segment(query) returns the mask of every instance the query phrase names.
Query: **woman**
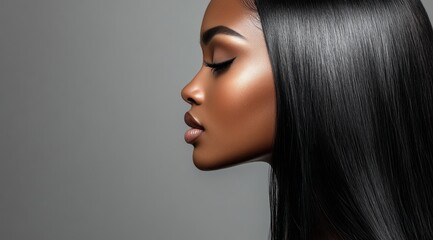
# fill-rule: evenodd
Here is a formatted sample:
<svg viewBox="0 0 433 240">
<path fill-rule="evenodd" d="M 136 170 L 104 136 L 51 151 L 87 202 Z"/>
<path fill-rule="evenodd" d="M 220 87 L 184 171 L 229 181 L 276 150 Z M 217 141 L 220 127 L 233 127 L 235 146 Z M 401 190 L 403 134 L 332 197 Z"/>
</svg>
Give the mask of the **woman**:
<svg viewBox="0 0 433 240">
<path fill-rule="evenodd" d="M 182 91 L 182 98 L 191 104 L 191 109 L 185 116 L 186 123 L 192 128 L 185 133 L 185 140 L 194 145 L 193 159 L 196 166 L 204 170 L 216 169 L 259 159 L 269 162 L 272 168 L 270 180 L 271 214 L 271 239 L 339 239 L 394 240 L 433 239 L 433 30 L 420 0 L 255 0 L 211 0 L 202 22 L 200 43 L 203 51 L 203 66 L 194 78 Z"/>
</svg>

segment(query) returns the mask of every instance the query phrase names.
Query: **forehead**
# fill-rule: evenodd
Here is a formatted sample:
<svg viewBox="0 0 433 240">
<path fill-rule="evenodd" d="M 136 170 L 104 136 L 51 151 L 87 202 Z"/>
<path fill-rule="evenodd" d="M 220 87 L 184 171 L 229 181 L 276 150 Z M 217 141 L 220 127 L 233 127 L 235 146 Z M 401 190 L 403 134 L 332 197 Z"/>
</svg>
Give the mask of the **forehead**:
<svg viewBox="0 0 433 240">
<path fill-rule="evenodd" d="M 252 18 L 253 13 L 250 11 L 243 5 L 242 0 L 211 0 L 206 10 L 202 23 L 201 29 L 201 33 L 208 29 L 216 26 L 223 25 L 231 28 L 242 33 L 251 24 L 253 17 Z"/>
</svg>

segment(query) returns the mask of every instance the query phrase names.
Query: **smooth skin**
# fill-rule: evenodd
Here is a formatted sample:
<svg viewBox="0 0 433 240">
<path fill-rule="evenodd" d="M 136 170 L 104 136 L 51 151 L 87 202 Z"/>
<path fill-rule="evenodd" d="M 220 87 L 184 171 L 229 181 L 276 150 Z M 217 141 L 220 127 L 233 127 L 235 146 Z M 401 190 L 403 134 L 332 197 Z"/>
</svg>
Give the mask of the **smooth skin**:
<svg viewBox="0 0 433 240">
<path fill-rule="evenodd" d="M 275 100 L 275 90 L 271 66 L 261 26 L 254 13 L 249 10 L 238 0 L 212 0 L 207 7 L 201 26 L 200 37 L 200 43 L 203 54 L 203 65 L 195 76 L 182 90 L 181 94 L 183 99 L 191 105 L 190 113 L 196 121 L 205 129 L 193 144 L 193 161 L 196 167 L 203 170 L 211 170 L 223 168 L 251 161 L 269 161 L 267 157 L 272 149 L 275 132 L 276 109 Z M 203 34 L 209 30 L 222 25 L 240 34 L 236 36 L 225 31 L 214 34 L 203 43 Z M 216 64 L 226 62 L 231 59 L 235 59 L 222 70 L 213 69 L 206 64 Z"/>
<path fill-rule="evenodd" d="M 190 113 L 197 122 L 204 127 L 204 132 L 194 141 L 193 161 L 198 168 L 204 170 L 211 170 L 218 169 L 253 161 L 262 161 L 269 162 L 275 134 L 276 106 L 275 88 L 269 56 L 260 23 L 256 15 L 249 10 L 238 0 L 212 0 L 205 13 L 201 28 L 201 39 L 200 43 L 203 54 L 203 64 L 196 76 L 184 87 L 181 93 L 183 99 L 191 105 Z M 339 239 L 337 234 L 329 231 L 323 216 L 321 215 L 312 239 Z M 219 26 L 225 26 L 235 31 L 237 36 L 229 35 L 226 30 L 214 35 L 207 43 L 202 42 L 202 37 L 205 32 Z M 225 69 L 215 73 L 206 63 L 221 63 L 234 58 L 236 59 Z"/>
</svg>

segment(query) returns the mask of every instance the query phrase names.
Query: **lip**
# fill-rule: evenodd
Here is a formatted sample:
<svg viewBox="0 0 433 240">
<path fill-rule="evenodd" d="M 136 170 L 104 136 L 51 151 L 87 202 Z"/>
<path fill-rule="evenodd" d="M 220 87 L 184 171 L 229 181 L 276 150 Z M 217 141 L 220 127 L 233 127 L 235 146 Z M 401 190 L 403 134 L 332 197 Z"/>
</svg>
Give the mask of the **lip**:
<svg viewBox="0 0 433 240">
<path fill-rule="evenodd" d="M 199 136 L 203 133 L 204 129 L 202 125 L 188 112 L 186 112 L 184 116 L 184 120 L 187 125 L 191 127 L 191 129 L 187 130 L 184 135 L 184 138 L 186 142 L 190 144 L 194 143 Z"/>
<path fill-rule="evenodd" d="M 191 128 L 204 130 L 203 126 L 201 126 L 201 124 L 188 112 L 186 112 L 184 116 L 184 120 L 187 125 L 191 127 Z"/>
</svg>

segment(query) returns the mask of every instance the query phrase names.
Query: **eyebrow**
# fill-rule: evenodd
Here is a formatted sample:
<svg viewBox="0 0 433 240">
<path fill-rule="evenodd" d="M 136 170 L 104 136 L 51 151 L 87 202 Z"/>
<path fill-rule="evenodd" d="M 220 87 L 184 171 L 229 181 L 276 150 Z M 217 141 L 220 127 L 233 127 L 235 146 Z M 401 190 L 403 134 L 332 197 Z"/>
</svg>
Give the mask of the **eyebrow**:
<svg viewBox="0 0 433 240">
<path fill-rule="evenodd" d="M 246 38 L 244 36 L 237 32 L 225 26 L 217 26 L 207 30 L 202 34 L 201 38 L 201 42 L 207 45 L 215 35 L 220 34 L 224 34 L 226 35 L 238 37 L 246 40 Z"/>
</svg>

